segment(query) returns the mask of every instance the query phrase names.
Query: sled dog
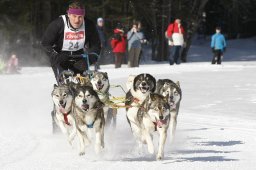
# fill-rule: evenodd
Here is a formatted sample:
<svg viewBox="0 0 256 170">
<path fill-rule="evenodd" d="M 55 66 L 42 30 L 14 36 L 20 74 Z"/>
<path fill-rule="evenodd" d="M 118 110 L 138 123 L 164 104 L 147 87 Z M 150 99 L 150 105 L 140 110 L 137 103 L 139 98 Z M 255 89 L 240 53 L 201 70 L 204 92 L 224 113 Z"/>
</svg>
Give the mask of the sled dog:
<svg viewBox="0 0 256 170">
<path fill-rule="evenodd" d="M 156 85 L 156 81 L 154 77 L 152 75 L 148 74 L 139 74 L 134 78 L 132 87 L 131 88 L 127 93 L 126 96 L 125 104 L 127 109 L 126 110 L 126 114 L 127 120 L 131 128 L 131 130 L 136 139 L 138 137 L 137 133 L 138 135 L 140 133 L 140 129 L 138 123 L 136 123 L 137 121 L 137 115 L 139 110 L 139 106 L 142 104 L 149 94 L 155 91 Z M 137 140 L 137 141 L 140 147 L 141 145 L 140 140 Z"/>
<path fill-rule="evenodd" d="M 112 119 L 113 121 L 113 126 L 115 129 L 116 125 L 116 119 L 117 109 L 112 108 L 114 109 L 108 107 L 107 104 L 109 102 L 110 92 L 109 94 L 110 85 L 108 75 L 106 72 L 94 72 L 91 77 L 91 83 L 93 88 L 97 93 L 102 103 L 103 102 L 105 105 L 104 110 L 104 114 L 106 122 L 106 127 L 110 126 Z"/>
<path fill-rule="evenodd" d="M 169 126 L 170 118 L 170 107 L 166 98 L 161 95 L 155 93 L 151 93 L 144 101 L 139 109 L 137 115 L 137 119 L 136 117 L 135 122 L 138 126 L 137 125 L 137 130 L 135 134 L 138 140 L 143 143 L 147 144 L 148 150 L 149 153 L 153 154 L 154 152 L 154 148 L 153 141 L 152 137 L 154 132 L 157 131 L 159 135 L 158 148 L 156 159 L 159 160 L 163 159 L 164 153 L 164 147 L 167 136 L 167 131 Z"/>
<path fill-rule="evenodd" d="M 68 136 L 68 140 L 71 145 L 76 133 L 76 125 L 75 120 L 73 116 L 72 110 L 72 106 L 73 98 L 71 90 L 67 85 L 54 85 L 54 88 L 51 94 L 53 102 L 54 102 L 53 118 L 58 126 L 59 126 L 62 132 Z"/>
<path fill-rule="evenodd" d="M 105 122 L 103 109 L 104 105 L 100 100 L 97 94 L 93 89 L 92 87 L 88 86 L 78 86 L 74 91 L 73 111 L 74 113 L 75 118 L 77 127 L 77 134 L 79 138 L 80 144 L 80 151 L 79 155 L 84 155 L 85 153 L 85 146 L 91 143 L 92 138 L 91 134 L 95 133 L 95 152 L 98 153 L 104 148 L 104 130 Z"/>
<path fill-rule="evenodd" d="M 177 118 L 179 111 L 180 104 L 182 97 L 182 93 L 179 82 L 176 83 L 171 80 L 167 79 L 160 79 L 157 81 L 156 92 L 157 93 L 162 95 L 165 97 L 167 97 L 168 102 L 170 106 L 171 118 L 170 124 L 171 140 L 175 139 L 174 138 L 175 133 L 177 124 Z"/>
</svg>

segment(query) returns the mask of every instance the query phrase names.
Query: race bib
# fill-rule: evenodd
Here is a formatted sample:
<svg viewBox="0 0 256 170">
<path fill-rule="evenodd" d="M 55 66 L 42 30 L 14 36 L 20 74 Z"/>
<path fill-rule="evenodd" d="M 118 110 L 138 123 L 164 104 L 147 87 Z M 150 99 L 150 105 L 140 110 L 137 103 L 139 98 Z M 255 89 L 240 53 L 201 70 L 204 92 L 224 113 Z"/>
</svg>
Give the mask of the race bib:
<svg viewBox="0 0 256 170">
<path fill-rule="evenodd" d="M 67 22 L 65 15 L 62 15 L 62 16 L 64 23 L 65 26 L 64 31 L 64 35 L 62 51 L 77 51 L 84 48 L 85 38 L 85 27 L 83 22 L 83 24 L 80 28 L 74 31 L 75 30 L 70 29 L 70 28 Z"/>
</svg>

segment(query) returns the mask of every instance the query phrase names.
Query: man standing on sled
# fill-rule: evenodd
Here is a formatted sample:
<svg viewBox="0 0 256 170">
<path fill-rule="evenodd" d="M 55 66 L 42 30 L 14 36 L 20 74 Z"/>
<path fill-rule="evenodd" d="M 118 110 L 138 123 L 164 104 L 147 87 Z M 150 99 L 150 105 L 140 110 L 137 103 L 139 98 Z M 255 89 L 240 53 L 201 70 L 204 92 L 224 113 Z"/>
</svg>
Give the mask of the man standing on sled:
<svg viewBox="0 0 256 170">
<path fill-rule="evenodd" d="M 66 15 L 63 15 L 51 22 L 44 34 L 42 41 L 42 45 L 50 59 L 50 62 L 57 81 L 58 83 L 58 77 L 60 73 L 64 70 L 72 70 L 75 74 L 78 73 L 82 74 L 88 68 L 86 60 L 82 57 L 85 47 L 87 47 L 94 52 L 99 51 L 100 47 L 100 42 L 97 30 L 94 23 L 85 16 L 85 12 L 84 5 L 78 1 L 74 1 L 74 2 L 70 4 Z M 89 63 L 91 64 L 97 61 L 97 56 L 89 56 Z M 81 58 L 77 57 L 72 57 L 72 55 L 81 55 Z"/>
<path fill-rule="evenodd" d="M 58 18 L 50 23 L 44 34 L 42 41 L 42 45 L 50 59 L 50 62 L 56 79 L 59 85 L 59 75 L 62 71 L 66 70 L 70 70 L 74 72 L 74 74 L 80 73 L 81 74 L 88 69 L 87 61 L 82 56 L 86 45 L 91 51 L 95 52 L 100 49 L 100 42 L 97 30 L 94 23 L 90 20 L 85 17 L 85 9 L 81 2 L 75 1 L 68 6 L 67 15 L 63 15 Z M 53 133 L 58 132 L 58 128 L 56 122 L 54 121 L 55 111 L 52 111 L 51 116 L 52 114 Z M 96 62 L 97 60 L 96 56 L 89 56 L 89 61 L 91 64 Z M 72 57 L 72 55 L 75 56 L 81 55 L 81 57 Z"/>
</svg>

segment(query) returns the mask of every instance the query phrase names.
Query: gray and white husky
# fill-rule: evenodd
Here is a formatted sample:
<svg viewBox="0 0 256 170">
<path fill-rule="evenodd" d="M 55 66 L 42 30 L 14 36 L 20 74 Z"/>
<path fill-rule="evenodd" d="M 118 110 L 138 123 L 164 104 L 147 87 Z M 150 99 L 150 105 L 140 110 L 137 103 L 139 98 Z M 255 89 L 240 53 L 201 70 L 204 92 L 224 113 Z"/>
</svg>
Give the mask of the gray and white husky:
<svg viewBox="0 0 256 170">
<path fill-rule="evenodd" d="M 53 117 L 56 123 L 60 128 L 62 132 L 68 136 L 68 140 L 71 145 L 74 138 L 76 135 L 76 125 L 75 120 L 73 116 L 72 110 L 72 106 L 73 98 L 71 89 L 66 85 L 54 85 L 54 88 L 51 94 L 54 104 L 54 106 Z"/>
<path fill-rule="evenodd" d="M 166 98 L 161 95 L 155 93 L 151 93 L 145 100 L 140 107 L 135 120 L 135 122 L 137 125 L 137 130 L 135 134 L 137 139 L 141 141 L 143 143 L 147 144 L 148 150 L 149 153 L 153 154 L 154 152 L 154 148 L 153 141 L 152 137 L 154 132 L 157 131 L 159 134 L 158 150 L 157 152 L 156 159 L 159 160 L 163 159 L 164 153 L 164 147 L 167 136 L 167 131 L 169 126 L 170 118 L 170 107 Z"/>
<path fill-rule="evenodd" d="M 73 108 L 74 116 L 76 121 L 77 129 L 77 133 L 79 138 L 80 144 L 80 155 L 84 155 L 85 153 L 85 146 L 91 143 L 92 138 L 92 134 L 95 133 L 95 152 L 98 153 L 104 148 L 104 130 L 105 122 L 103 109 L 104 105 L 100 100 L 97 94 L 93 89 L 92 87 L 88 86 L 78 86 L 74 91 L 74 96 L 75 96 L 73 104 Z"/>
<path fill-rule="evenodd" d="M 163 95 L 165 97 L 167 97 L 169 105 L 170 105 L 171 118 L 170 127 L 171 136 L 171 140 L 175 139 L 174 138 L 175 133 L 177 124 L 177 118 L 179 111 L 180 104 L 182 97 L 182 93 L 179 82 L 176 83 L 171 80 L 167 79 L 159 79 L 157 82 L 156 93 Z"/>
<path fill-rule="evenodd" d="M 105 105 L 104 110 L 104 114 L 106 122 L 106 127 L 110 126 L 112 119 L 113 121 L 113 126 L 115 129 L 116 125 L 116 119 L 117 109 L 111 108 L 108 107 L 107 104 L 109 102 L 110 98 L 110 92 L 109 94 L 110 85 L 108 75 L 106 72 L 94 72 L 91 77 L 91 83 L 93 87 L 93 88 L 97 93 L 102 103 L 103 102 Z"/>
</svg>

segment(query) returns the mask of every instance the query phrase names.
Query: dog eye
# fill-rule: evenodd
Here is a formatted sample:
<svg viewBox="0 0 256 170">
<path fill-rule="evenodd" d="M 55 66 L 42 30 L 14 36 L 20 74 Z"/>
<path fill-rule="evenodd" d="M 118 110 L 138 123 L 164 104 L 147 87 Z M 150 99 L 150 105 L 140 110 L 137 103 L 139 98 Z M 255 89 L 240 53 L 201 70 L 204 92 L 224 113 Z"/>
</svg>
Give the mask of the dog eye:
<svg viewBox="0 0 256 170">
<path fill-rule="evenodd" d="M 61 97 L 60 96 L 56 94 L 55 96 L 57 97 Z"/>
<path fill-rule="evenodd" d="M 87 97 L 90 97 L 92 95 L 88 94 Z"/>
<path fill-rule="evenodd" d="M 103 77 L 102 81 L 106 81 L 105 77 L 104 79 Z"/>
<path fill-rule="evenodd" d="M 78 95 L 78 97 L 82 98 L 83 96 L 82 95 Z"/>
<path fill-rule="evenodd" d="M 166 109 L 163 105 L 162 110 L 162 111 L 166 111 Z"/>
<path fill-rule="evenodd" d="M 68 96 L 66 95 L 68 94 L 63 94 L 64 97 Z"/>
</svg>

